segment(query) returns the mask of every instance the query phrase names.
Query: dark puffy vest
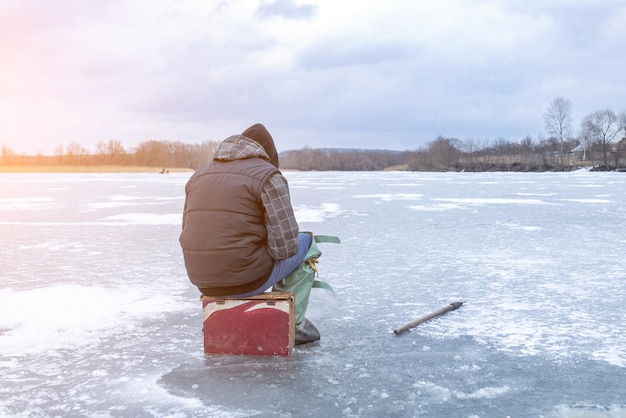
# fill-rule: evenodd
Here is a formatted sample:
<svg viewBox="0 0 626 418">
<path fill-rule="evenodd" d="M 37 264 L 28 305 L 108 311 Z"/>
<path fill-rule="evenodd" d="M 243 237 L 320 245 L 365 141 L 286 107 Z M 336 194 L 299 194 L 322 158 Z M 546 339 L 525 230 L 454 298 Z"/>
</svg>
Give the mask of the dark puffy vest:
<svg viewBox="0 0 626 418">
<path fill-rule="evenodd" d="M 263 186 L 271 175 L 280 171 L 260 157 L 224 162 L 215 160 L 197 171 L 190 179 L 186 187 L 185 225 L 179 239 L 183 252 L 185 264 L 190 281 L 205 293 L 211 293 L 217 296 L 242 293 L 256 289 L 269 277 L 274 263 L 266 248 L 267 236 L 264 220 L 264 210 L 261 197 Z"/>
</svg>

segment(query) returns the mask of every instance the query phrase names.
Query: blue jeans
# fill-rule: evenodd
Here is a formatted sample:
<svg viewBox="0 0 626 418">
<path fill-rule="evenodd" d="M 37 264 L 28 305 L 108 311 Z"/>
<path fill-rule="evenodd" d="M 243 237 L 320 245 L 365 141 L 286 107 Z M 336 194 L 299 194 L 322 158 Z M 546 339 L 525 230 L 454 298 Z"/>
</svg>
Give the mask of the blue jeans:
<svg viewBox="0 0 626 418">
<path fill-rule="evenodd" d="M 282 260 L 275 261 L 272 272 L 267 280 L 260 288 L 246 293 L 227 296 L 230 298 L 243 298 L 260 294 L 264 292 L 276 283 L 286 277 L 298 268 L 303 261 L 305 256 L 308 251 L 312 241 L 311 235 L 304 233 L 299 233 L 298 240 L 298 252 L 292 257 Z"/>
</svg>

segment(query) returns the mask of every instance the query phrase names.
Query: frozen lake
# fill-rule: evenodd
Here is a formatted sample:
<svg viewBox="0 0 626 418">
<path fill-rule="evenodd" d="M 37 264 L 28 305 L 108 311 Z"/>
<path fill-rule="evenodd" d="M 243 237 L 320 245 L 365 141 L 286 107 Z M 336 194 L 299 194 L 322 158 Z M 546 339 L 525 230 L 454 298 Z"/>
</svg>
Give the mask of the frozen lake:
<svg viewBox="0 0 626 418">
<path fill-rule="evenodd" d="M 327 417 L 626 417 L 626 173 L 526 173 L 286 172 L 301 229 L 341 237 L 341 245 L 321 244 L 320 277 L 334 286 L 336 296 L 314 289 L 308 315 L 323 335 L 320 343 L 298 347 L 286 358 L 203 355 L 199 293 L 187 280 L 178 243 L 185 184 L 190 174 L 0 174 L 0 416 L 31 417 Z M 467 301 L 463 307 L 396 336 L 393 329 L 455 301 Z"/>
</svg>

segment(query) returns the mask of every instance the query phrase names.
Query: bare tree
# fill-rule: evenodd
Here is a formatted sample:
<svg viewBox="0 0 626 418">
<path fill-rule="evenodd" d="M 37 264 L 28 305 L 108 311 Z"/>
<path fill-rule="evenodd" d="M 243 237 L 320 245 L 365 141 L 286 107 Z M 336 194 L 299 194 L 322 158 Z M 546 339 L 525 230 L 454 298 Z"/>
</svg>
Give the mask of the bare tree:
<svg viewBox="0 0 626 418">
<path fill-rule="evenodd" d="M 592 142 L 592 135 L 588 127 L 585 123 L 581 123 L 580 136 L 580 137 L 581 144 L 583 148 L 583 153 L 582 160 L 583 162 L 587 161 L 587 151 L 590 147 Z"/>
<path fill-rule="evenodd" d="M 473 138 L 467 138 L 461 142 L 460 146 L 460 150 L 465 154 L 465 160 L 467 164 L 472 165 L 476 162 L 477 156 L 478 154 L 484 147 L 481 142 L 480 139 L 476 139 L 472 137 Z"/>
<path fill-rule="evenodd" d="M 582 122 L 582 126 L 583 132 L 587 132 L 591 141 L 598 143 L 602 149 L 604 165 L 607 167 L 609 166 L 608 159 L 608 154 L 615 139 L 622 130 L 622 126 L 616 114 L 610 109 L 603 109 L 605 110 L 596 111 L 585 117 Z"/>
<path fill-rule="evenodd" d="M 170 153 L 168 141 L 149 140 L 139 143 L 135 151 L 136 162 L 144 166 L 149 166 L 153 167 L 160 166 L 166 167 L 171 165 L 168 160 L 171 154 Z"/>
<path fill-rule="evenodd" d="M 80 164 L 83 160 L 85 155 L 89 154 L 89 151 L 77 142 L 73 141 L 65 147 L 64 161 L 69 164 Z"/>
<path fill-rule="evenodd" d="M 543 116 L 547 131 L 559 141 L 559 151 L 561 168 L 563 167 L 564 147 L 565 141 L 571 134 L 572 116 L 572 104 L 570 100 L 563 97 L 557 97 L 551 102 Z"/>
<path fill-rule="evenodd" d="M 530 135 L 526 135 L 520 142 L 520 154 L 522 163 L 527 164 L 531 161 L 534 145 L 534 140 Z"/>
<path fill-rule="evenodd" d="M 3 142 L 2 146 L 2 150 L 0 156 L 0 163 L 5 164 L 10 164 L 15 156 L 16 155 L 14 151 L 10 148 L 6 147 L 6 146 Z"/>
<path fill-rule="evenodd" d="M 619 116 L 620 123 L 622 131 L 622 137 L 619 141 L 616 146 L 616 167 L 620 166 L 620 160 L 624 160 L 626 156 L 626 111 L 622 111 Z"/>
<path fill-rule="evenodd" d="M 448 169 L 453 167 L 458 163 L 460 154 L 459 149 L 461 146 L 461 142 L 455 138 L 445 138 L 440 136 L 429 144 L 428 152 L 430 157 L 430 161 L 433 167 L 437 169 Z"/>
<path fill-rule="evenodd" d="M 107 142 L 98 142 L 96 145 L 97 153 L 103 157 L 105 157 L 108 163 L 111 164 L 119 162 L 120 156 L 126 153 L 124 148 L 119 140 L 110 140 Z"/>
</svg>

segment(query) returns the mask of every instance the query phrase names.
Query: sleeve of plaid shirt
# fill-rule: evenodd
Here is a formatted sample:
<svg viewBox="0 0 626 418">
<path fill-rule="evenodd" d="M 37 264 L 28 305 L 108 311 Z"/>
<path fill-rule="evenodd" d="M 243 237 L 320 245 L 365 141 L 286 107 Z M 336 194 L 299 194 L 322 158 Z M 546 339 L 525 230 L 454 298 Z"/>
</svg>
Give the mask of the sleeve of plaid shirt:
<svg viewBox="0 0 626 418">
<path fill-rule="evenodd" d="M 298 238 L 299 228 L 292 208 L 287 180 L 280 174 L 274 174 L 268 180 L 261 194 L 262 200 L 265 210 L 265 221 L 267 233 L 267 240 L 268 250 L 272 258 L 276 260 L 280 260 L 288 258 L 296 254 L 298 249 Z"/>
</svg>

